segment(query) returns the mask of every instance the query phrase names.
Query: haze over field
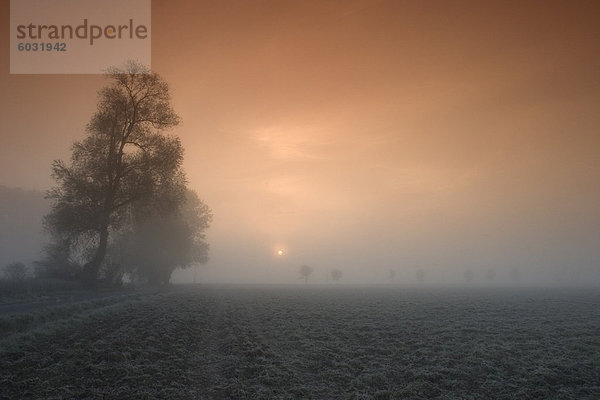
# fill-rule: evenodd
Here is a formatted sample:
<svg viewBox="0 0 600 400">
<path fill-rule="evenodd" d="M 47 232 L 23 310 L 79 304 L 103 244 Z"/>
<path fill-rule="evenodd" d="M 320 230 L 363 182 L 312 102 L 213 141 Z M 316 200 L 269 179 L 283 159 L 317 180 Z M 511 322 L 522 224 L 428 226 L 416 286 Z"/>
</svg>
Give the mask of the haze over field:
<svg viewBox="0 0 600 400">
<path fill-rule="evenodd" d="M 396 282 L 414 281 L 415 269 L 424 269 L 432 281 L 462 281 L 464 269 L 471 268 L 482 281 L 484 272 L 494 268 L 499 280 L 507 279 L 516 268 L 525 278 L 600 283 L 600 44 L 600 3 L 595 1 L 457 2 L 357 1 L 251 1 L 152 1 L 152 66 L 172 88 L 173 106 L 184 122 L 175 131 L 185 147 L 184 166 L 191 186 L 214 211 L 214 221 L 208 233 L 212 258 L 199 274 L 204 281 L 300 282 L 296 271 L 302 263 L 315 267 L 314 282 L 324 282 L 332 267 L 344 270 L 343 282 L 385 282 L 390 269 L 397 270 Z M 8 56 L 0 64 L 0 185 L 41 191 L 51 187 L 50 167 L 53 159 L 68 159 L 72 142 L 81 138 L 96 105 L 96 91 L 106 84 L 104 77 L 92 75 L 10 75 Z M 34 222 L 22 220 L 2 198 L 2 220 L 17 222 L 3 225 L 1 238 L 9 237 L 8 226 L 27 226 L 37 233 Z M 9 54 L 9 1 L 0 3 L 0 13 L 6 27 L 0 37 L 0 53 Z M 2 245 L 17 255 L 18 244 L 2 239 Z M 174 281 L 190 281 L 191 271 L 177 275 Z M 21 258 L 32 258 L 29 243 Z"/>
</svg>

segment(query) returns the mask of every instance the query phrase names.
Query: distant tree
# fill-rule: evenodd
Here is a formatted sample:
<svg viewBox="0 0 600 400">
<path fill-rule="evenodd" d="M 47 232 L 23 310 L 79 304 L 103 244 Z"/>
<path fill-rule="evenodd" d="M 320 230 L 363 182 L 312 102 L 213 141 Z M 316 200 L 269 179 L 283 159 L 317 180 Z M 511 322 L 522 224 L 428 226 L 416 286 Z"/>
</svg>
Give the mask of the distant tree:
<svg viewBox="0 0 600 400">
<path fill-rule="evenodd" d="M 21 262 L 8 263 L 4 268 L 4 275 L 7 280 L 13 283 L 19 284 L 24 282 L 27 276 L 27 268 L 25 264 Z"/>
<path fill-rule="evenodd" d="M 343 271 L 339 269 L 333 269 L 331 272 L 331 276 L 333 281 L 339 281 L 343 276 Z"/>
<path fill-rule="evenodd" d="M 45 219 L 45 223 L 55 242 L 67 245 L 69 253 L 78 253 L 84 260 L 81 277 L 89 283 L 96 282 L 112 236 L 127 224 L 131 208 L 142 202 L 160 196 L 162 208 L 158 211 L 167 213 L 183 202 L 185 178 L 181 169 L 183 152 L 179 139 L 163 134 L 165 130 L 178 124 L 178 117 L 171 108 L 168 86 L 158 75 L 135 63 L 130 63 L 123 69 L 111 68 L 109 77 L 112 83 L 99 92 L 98 108 L 88 125 L 86 137 L 73 145 L 70 165 L 58 159 L 52 164 L 53 176 L 57 184 L 47 195 L 53 202 L 52 210 Z"/>
<path fill-rule="evenodd" d="M 396 271 L 394 269 L 390 269 L 388 273 L 388 276 L 389 280 L 394 280 L 396 276 Z"/>
<path fill-rule="evenodd" d="M 421 284 L 423 284 L 425 280 L 425 271 L 421 268 L 420 268 L 416 270 L 416 277 L 417 281 Z"/>
<path fill-rule="evenodd" d="M 464 272 L 464 278 L 467 283 L 469 283 L 473 282 L 475 276 L 474 271 L 470 268 L 466 268 Z"/>
<path fill-rule="evenodd" d="M 308 280 L 308 279 L 313 272 L 314 271 L 313 268 L 307 265 L 302 265 L 299 270 L 300 277 L 304 279 L 305 281 L 306 284 Z"/>
<path fill-rule="evenodd" d="M 145 280 L 152 284 L 165 284 L 169 282 L 172 272 L 178 267 L 186 268 L 196 263 L 207 263 L 209 246 L 206 241 L 205 230 L 209 227 L 212 220 L 212 214 L 210 208 L 199 199 L 195 192 L 188 190 L 186 194 L 186 200 L 179 211 L 166 215 L 155 215 L 147 214 L 148 210 L 137 217 L 132 230 L 124 235 L 119 247 L 124 270 L 130 273 L 135 277 Z"/>
</svg>

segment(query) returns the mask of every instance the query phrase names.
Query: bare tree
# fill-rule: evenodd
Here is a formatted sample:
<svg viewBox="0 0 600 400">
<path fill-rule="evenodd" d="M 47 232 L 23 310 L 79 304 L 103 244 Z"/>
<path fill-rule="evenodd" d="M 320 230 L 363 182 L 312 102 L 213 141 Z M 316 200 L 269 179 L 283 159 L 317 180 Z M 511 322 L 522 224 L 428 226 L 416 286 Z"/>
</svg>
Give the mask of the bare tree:
<svg viewBox="0 0 600 400">
<path fill-rule="evenodd" d="M 314 271 L 313 268 L 307 265 L 302 265 L 299 270 L 300 277 L 304 279 L 305 281 L 306 284 L 308 280 L 308 279 L 313 272 Z"/>
<path fill-rule="evenodd" d="M 56 242 L 65 244 L 72 255 L 78 247 L 83 260 L 82 277 L 89 283 L 95 282 L 106 255 L 111 233 L 118 231 L 127 220 L 131 206 L 144 199 L 160 198 L 160 211 L 174 209 L 184 198 L 185 179 L 181 167 L 183 152 L 179 139 L 163 134 L 165 130 L 178 124 L 178 117 L 171 108 L 168 86 L 158 75 L 135 63 L 130 63 L 123 69 L 112 69 L 109 73 L 111 84 L 99 92 L 98 108 L 88 125 L 85 139 L 74 144 L 70 164 L 58 160 L 53 163 L 53 176 L 57 184 L 46 196 L 54 201 L 53 208 L 46 218 L 46 225 Z"/>
<path fill-rule="evenodd" d="M 343 271 L 339 269 L 332 269 L 331 274 L 332 280 L 335 281 L 339 281 L 343 276 Z"/>
<path fill-rule="evenodd" d="M 389 280 L 393 281 L 395 279 L 396 275 L 396 271 L 394 269 L 390 269 L 388 272 L 388 276 Z"/>
</svg>

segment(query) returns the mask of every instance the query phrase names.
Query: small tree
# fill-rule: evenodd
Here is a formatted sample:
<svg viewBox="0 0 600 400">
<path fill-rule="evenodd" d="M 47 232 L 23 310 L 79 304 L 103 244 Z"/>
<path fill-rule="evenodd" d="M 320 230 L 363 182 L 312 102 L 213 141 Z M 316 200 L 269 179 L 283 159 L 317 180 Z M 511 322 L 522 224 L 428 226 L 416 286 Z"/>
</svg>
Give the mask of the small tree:
<svg viewBox="0 0 600 400">
<path fill-rule="evenodd" d="M 396 275 L 396 271 L 394 269 L 390 269 L 388 272 L 388 276 L 389 280 L 393 281 L 395 279 Z"/>
<path fill-rule="evenodd" d="M 300 277 L 304 279 L 305 281 L 306 284 L 307 282 L 309 277 L 313 272 L 314 271 L 313 268 L 307 265 L 302 265 L 299 270 Z"/>
<path fill-rule="evenodd" d="M 339 269 L 333 269 L 331 272 L 331 276 L 333 281 L 338 281 L 342 278 L 343 274 L 343 271 Z"/>
</svg>

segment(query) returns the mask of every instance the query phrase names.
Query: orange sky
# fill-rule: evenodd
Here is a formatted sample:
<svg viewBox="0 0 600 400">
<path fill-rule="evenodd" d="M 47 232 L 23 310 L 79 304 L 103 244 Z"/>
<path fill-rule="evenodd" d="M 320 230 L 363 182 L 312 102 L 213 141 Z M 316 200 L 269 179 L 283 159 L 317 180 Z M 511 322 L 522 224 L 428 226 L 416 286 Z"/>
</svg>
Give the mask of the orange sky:
<svg viewBox="0 0 600 400">
<path fill-rule="evenodd" d="M 296 278 L 290 270 L 304 262 L 324 271 L 333 267 L 346 267 L 348 279 L 383 276 L 389 267 L 412 271 L 418 267 L 445 268 L 482 267 L 581 268 L 598 270 L 600 263 L 600 137 L 600 4 L 596 1 L 218 1 L 161 1 L 152 1 L 152 67 L 171 84 L 174 107 L 184 122 L 176 131 L 186 148 L 185 168 L 191 185 L 214 210 L 216 220 L 208 235 L 214 251 L 205 277 L 214 279 L 245 274 L 252 280 Z M 95 92 L 105 83 L 101 76 L 8 75 L 8 1 L 2 1 L 0 100 L 0 184 L 30 188 L 48 188 L 51 160 L 68 157 L 70 144 L 80 136 L 95 107 Z M 277 261 L 272 252 L 281 245 L 289 251 Z"/>
</svg>

